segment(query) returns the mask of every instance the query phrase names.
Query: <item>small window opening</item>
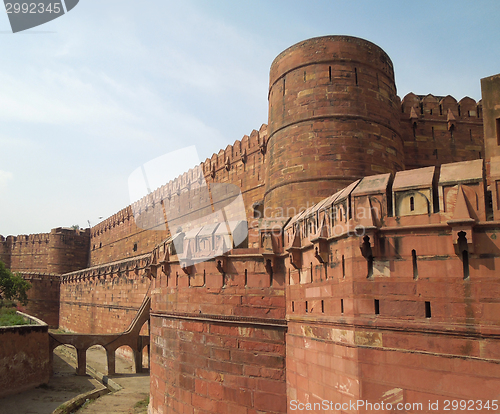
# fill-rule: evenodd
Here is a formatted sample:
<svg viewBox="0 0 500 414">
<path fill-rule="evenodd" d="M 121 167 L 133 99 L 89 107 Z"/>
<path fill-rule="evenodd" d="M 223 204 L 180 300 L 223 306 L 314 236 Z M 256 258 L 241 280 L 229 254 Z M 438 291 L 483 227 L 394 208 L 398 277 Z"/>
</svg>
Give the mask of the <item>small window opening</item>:
<svg viewBox="0 0 500 414">
<path fill-rule="evenodd" d="M 304 71 L 303 76 L 303 81 L 306 82 L 306 71 Z"/>
<path fill-rule="evenodd" d="M 342 276 L 345 280 L 345 258 L 343 254 L 342 257 Z"/>
<path fill-rule="evenodd" d="M 420 102 L 420 112 L 422 116 L 424 113 L 424 109 L 423 104 L 424 103 Z"/>
<path fill-rule="evenodd" d="M 292 301 L 291 304 L 291 309 L 293 313 L 295 310 L 294 301 Z"/>
<path fill-rule="evenodd" d="M 313 265 L 311 261 L 310 266 L 311 282 L 312 282 L 314 281 L 313 276 Z"/>
<path fill-rule="evenodd" d="M 247 287 L 248 281 L 248 273 L 247 269 L 245 269 L 244 274 L 244 279 L 245 287 Z"/>
<path fill-rule="evenodd" d="M 344 314 L 344 302 L 342 298 L 340 303 L 341 309 L 341 314 Z"/>
<path fill-rule="evenodd" d="M 380 308 L 379 301 L 380 300 L 376 299 L 374 301 L 374 307 L 375 315 L 379 315 L 380 313 Z"/>
<path fill-rule="evenodd" d="M 369 256 L 367 260 L 367 278 L 369 278 L 373 277 L 373 260 L 374 262 L 373 256 Z"/>
<path fill-rule="evenodd" d="M 330 65 L 329 67 L 329 80 L 331 83 L 332 79 L 332 70 Z"/>
<path fill-rule="evenodd" d="M 357 68 L 354 68 L 355 76 L 355 84 L 358 85 L 358 75 Z"/>
<path fill-rule="evenodd" d="M 102 248 L 102 242 L 100 242 L 99 247 L 100 248 Z"/>
<path fill-rule="evenodd" d="M 324 300 L 321 300 L 321 312 L 324 313 Z"/>
<path fill-rule="evenodd" d="M 464 280 L 468 279 L 470 275 L 469 268 L 469 257 L 467 249 L 462 251 L 463 272 L 463 276 Z"/>
<path fill-rule="evenodd" d="M 306 301 L 305 304 L 305 312 L 308 313 L 309 312 L 308 305 L 308 301 Z"/>
<path fill-rule="evenodd" d="M 430 110 L 430 115 L 434 114 L 433 113 L 433 110 L 431 108 Z"/>
<path fill-rule="evenodd" d="M 443 115 L 443 108 L 441 104 L 440 103 L 439 108 L 440 115 Z"/>
<path fill-rule="evenodd" d="M 134 243 L 133 247 L 133 251 L 136 252 L 138 248 L 138 247 L 137 243 Z"/>
<path fill-rule="evenodd" d="M 416 250 L 412 250 L 412 256 L 413 274 L 413 279 L 416 280 L 417 280 L 418 276 L 417 259 Z"/>
<path fill-rule="evenodd" d="M 461 116 L 461 108 L 459 104 L 458 107 L 458 115 Z"/>
<path fill-rule="evenodd" d="M 425 304 L 425 317 L 427 318 L 431 318 L 431 305 L 429 301 L 426 301 Z"/>
<path fill-rule="evenodd" d="M 497 141 L 497 145 L 500 145 L 500 118 L 497 118 L 496 121 L 496 129 Z"/>
<path fill-rule="evenodd" d="M 410 211 L 414 211 L 415 209 L 414 201 L 414 197 L 412 196 L 411 195 L 409 202 L 410 200 Z"/>
<path fill-rule="evenodd" d="M 432 136 L 433 140 L 435 140 L 435 136 L 434 127 L 432 127 Z"/>
<path fill-rule="evenodd" d="M 482 159 L 482 153 L 480 152 L 477 154 L 479 155 L 479 159 Z"/>
</svg>

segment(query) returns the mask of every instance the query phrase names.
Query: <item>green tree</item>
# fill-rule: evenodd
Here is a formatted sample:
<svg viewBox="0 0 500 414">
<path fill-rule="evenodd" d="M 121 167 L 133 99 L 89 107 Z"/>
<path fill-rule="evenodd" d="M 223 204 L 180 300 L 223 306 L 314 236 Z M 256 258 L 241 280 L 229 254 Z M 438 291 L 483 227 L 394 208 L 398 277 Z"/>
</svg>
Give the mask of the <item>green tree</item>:
<svg viewBox="0 0 500 414">
<path fill-rule="evenodd" d="M 10 270 L 5 267 L 4 263 L 0 261 L 0 300 L 9 300 L 21 302 L 24 306 L 27 302 L 27 291 L 31 288 L 31 284 L 25 280 L 18 274 L 13 274 Z"/>
</svg>

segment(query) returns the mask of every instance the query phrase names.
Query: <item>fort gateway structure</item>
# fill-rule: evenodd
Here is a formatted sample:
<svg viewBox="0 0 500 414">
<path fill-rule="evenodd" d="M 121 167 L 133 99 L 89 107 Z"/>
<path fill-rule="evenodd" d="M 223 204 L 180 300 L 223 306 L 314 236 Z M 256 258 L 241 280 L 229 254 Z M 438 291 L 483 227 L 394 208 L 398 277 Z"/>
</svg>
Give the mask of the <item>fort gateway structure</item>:
<svg viewBox="0 0 500 414">
<path fill-rule="evenodd" d="M 127 330 L 142 304 L 150 300 L 150 337 L 151 413 L 262 413 L 323 412 L 326 403 L 331 412 L 352 413 L 370 412 L 366 404 L 384 404 L 382 412 L 441 412 L 455 401 L 467 400 L 477 412 L 498 412 L 500 391 L 500 75 L 482 79 L 483 101 L 410 93 L 401 100 L 397 95 L 392 62 L 384 51 L 369 41 L 347 36 L 327 36 L 303 41 L 282 52 L 271 64 L 268 124 L 235 142 L 182 175 L 87 231 L 53 229 L 52 233 L 2 238 L 0 257 L 12 270 L 21 272 L 34 283 L 27 311 L 67 331 L 92 334 L 114 334 Z M 190 226 L 202 217 L 224 210 L 232 199 L 222 185 L 236 187 L 242 196 L 246 221 L 225 214 L 224 222 Z M 246 238 L 235 237 L 243 228 Z M 202 197 L 204 188 L 211 197 Z"/>
</svg>

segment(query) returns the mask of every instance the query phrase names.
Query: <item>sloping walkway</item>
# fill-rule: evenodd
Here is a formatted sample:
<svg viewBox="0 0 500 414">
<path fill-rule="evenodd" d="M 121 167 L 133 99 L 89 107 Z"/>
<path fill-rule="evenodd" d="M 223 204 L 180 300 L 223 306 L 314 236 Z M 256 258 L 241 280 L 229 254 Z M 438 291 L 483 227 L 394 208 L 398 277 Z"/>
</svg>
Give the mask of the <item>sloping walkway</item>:
<svg viewBox="0 0 500 414">
<path fill-rule="evenodd" d="M 98 388 L 101 384 L 89 376 L 79 376 L 75 374 L 76 364 L 76 351 L 70 347 L 60 347 L 54 351 L 54 375 L 47 385 L 23 393 L 0 399 L 0 414 L 50 414 L 62 404 L 79 395 Z M 133 374 L 133 363 L 117 355 L 116 362 L 116 368 L 119 373 L 112 377 L 113 381 L 120 385 L 123 389 L 119 391 L 105 395 L 87 405 L 77 412 L 88 414 L 94 413 L 111 414 L 142 414 L 147 412 L 144 407 L 140 408 L 135 406 L 138 402 L 146 398 L 149 394 L 149 375 L 144 373 L 138 374 Z M 88 349 L 87 356 L 87 364 L 96 371 L 106 373 L 107 364 L 106 353 L 104 349 L 96 347 Z"/>
<path fill-rule="evenodd" d="M 105 395 L 90 403 L 78 411 L 78 414 L 133 414 L 146 413 L 147 409 L 135 407 L 138 402 L 145 399 L 149 396 L 149 384 L 150 378 L 148 373 L 141 373 L 137 374 L 133 373 L 133 363 L 117 356 L 117 370 L 119 373 L 112 376 L 112 380 L 123 388 L 119 391 Z M 106 353 L 101 347 L 93 347 L 88 350 L 87 355 L 87 363 L 97 371 L 105 373 L 107 368 Z M 76 358 L 76 352 L 70 348 L 74 355 Z"/>
</svg>

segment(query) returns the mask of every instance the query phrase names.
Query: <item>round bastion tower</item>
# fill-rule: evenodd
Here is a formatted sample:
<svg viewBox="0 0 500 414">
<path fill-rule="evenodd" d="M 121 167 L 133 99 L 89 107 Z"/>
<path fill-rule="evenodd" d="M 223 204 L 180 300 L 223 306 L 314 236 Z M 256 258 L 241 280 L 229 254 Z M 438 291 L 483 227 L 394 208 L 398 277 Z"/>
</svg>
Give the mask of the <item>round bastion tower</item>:
<svg viewBox="0 0 500 414">
<path fill-rule="evenodd" d="M 293 207 L 297 211 L 319 201 L 365 176 L 403 170 L 403 145 L 399 130 L 400 101 L 397 96 L 392 62 L 386 53 L 376 45 L 363 39 L 347 36 L 324 36 L 303 41 L 285 50 L 273 61 L 270 71 L 269 108 L 265 204 L 266 210 L 281 211 L 286 215 L 293 215 Z"/>
</svg>

